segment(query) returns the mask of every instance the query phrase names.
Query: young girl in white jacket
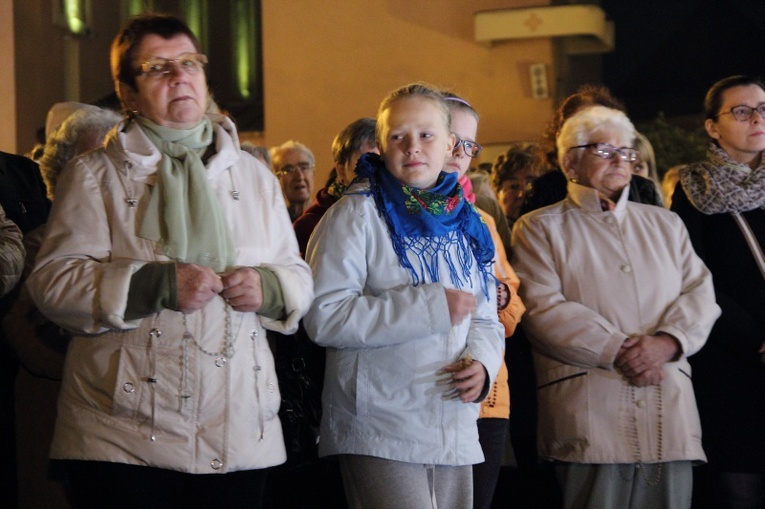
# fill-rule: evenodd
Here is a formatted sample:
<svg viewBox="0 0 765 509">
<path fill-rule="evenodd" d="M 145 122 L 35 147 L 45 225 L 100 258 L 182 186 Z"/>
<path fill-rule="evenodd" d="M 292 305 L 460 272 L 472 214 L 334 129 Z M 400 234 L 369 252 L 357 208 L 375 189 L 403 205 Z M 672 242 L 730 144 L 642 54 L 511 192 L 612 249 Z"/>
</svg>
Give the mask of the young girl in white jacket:
<svg viewBox="0 0 765 509">
<path fill-rule="evenodd" d="M 310 337 L 319 344 L 328 347 L 320 447 L 320 455 L 339 455 L 349 507 L 413 509 L 428 507 L 472 508 L 472 464 L 483 462 L 476 424 L 480 401 L 486 394 L 502 360 L 503 333 L 497 318 L 496 285 L 492 272 L 494 248 L 487 228 L 457 183 L 457 175 L 443 172 L 446 157 L 451 154 L 456 140 L 450 132 L 450 112 L 440 93 L 424 85 L 409 85 L 393 92 L 379 107 L 376 136 L 381 155 L 365 154 L 357 166 L 358 180 L 322 219 L 308 245 L 307 259 L 314 273 L 316 298 L 304 322 Z"/>
</svg>

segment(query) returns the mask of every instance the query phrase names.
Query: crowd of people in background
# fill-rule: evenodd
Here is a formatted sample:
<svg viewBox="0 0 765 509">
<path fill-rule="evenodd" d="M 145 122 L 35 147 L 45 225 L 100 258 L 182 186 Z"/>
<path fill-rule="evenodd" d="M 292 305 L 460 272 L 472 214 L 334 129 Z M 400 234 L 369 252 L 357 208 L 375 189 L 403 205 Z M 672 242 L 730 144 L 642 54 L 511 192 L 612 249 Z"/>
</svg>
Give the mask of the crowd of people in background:
<svg viewBox="0 0 765 509">
<path fill-rule="evenodd" d="M 602 86 L 586 85 L 560 103 L 539 139 L 513 142 L 493 161 L 480 164 L 479 113 L 467 97 L 423 83 L 404 85 L 382 99 L 376 116 L 349 120 L 329 147 L 311 147 L 292 139 L 271 148 L 240 142 L 234 119 L 218 110 L 207 87 L 206 57 L 190 27 L 171 15 L 143 15 L 129 20 L 111 44 L 111 72 L 123 112 L 72 102 L 52 106 L 45 127 L 46 140 L 27 157 L 0 153 L 0 302 L 3 320 L 2 375 L 3 448 L 11 457 L 0 473 L 2 487 L 20 507 L 108 507 L 397 508 L 639 508 L 756 509 L 765 507 L 765 253 L 765 82 L 742 75 L 715 82 L 704 99 L 707 158 L 661 169 L 651 143 L 630 121 L 624 104 Z M 308 419 L 298 411 L 285 418 L 286 374 L 303 386 L 296 408 L 317 408 L 306 439 L 284 423 Z M 332 152 L 333 165 L 327 182 L 315 189 L 316 151 Z M 293 445 L 307 448 L 295 462 Z"/>
</svg>

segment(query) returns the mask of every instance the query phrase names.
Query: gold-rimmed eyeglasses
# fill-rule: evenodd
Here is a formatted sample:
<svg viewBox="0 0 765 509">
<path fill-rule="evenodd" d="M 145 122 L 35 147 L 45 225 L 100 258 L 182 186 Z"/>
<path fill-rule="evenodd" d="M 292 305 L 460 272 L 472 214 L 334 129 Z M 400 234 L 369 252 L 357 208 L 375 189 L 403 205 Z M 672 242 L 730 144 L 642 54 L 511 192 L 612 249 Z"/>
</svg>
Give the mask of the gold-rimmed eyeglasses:
<svg viewBox="0 0 765 509">
<path fill-rule="evenodd" d="M 168 59 L 160 57 L 153 58 L 142 63 L 140 66 L 138 74 L 153 77 L 161 76 L 170 73 L 173 65 L 176 65 L 188 74 L 193 75 L 199 73 L 208 62 L 206 55 L 199 53 L 185 53 L 178 56 L 174 59 Z"/>
</svg>

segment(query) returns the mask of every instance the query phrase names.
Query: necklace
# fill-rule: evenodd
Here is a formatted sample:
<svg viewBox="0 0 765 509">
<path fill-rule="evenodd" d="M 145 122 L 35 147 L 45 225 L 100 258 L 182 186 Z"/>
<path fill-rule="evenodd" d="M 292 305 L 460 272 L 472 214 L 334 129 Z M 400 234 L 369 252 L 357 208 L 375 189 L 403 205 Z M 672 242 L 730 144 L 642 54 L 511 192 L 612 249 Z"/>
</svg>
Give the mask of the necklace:
<svg viewBox="0 0 765 509">
<path fill-rule="evenodd" d="M 631 420 L 632 425 L 630 430 L 636 467 L 641 473 L 645 481 L 649 486 L 654 487 L 658 485 L 662 477 L 663 465 L 663 407 L 662 386 L 658 385 L 655 390 L 658 414 L 657 419 L 657 455 L 658 463 L 657 468 L 653 476 L 649 476 L 647 472 L 646 465 L 643 463 L 638 428 L 638 417 L 633 413 Z M 638 407 L 634 386 L 630 385 L 630 392 L 632 408 Z"/>
<path fill-rule="evenodd" d="M 225 324 L 225 331 L 221 349 L 218 351 L 212 351 L 208 350 L 201 345 L 190 331 L 188 325 L 187 316 L 184 312 L 182 316 L 184 331 L 182 338 L 182 360 L 183 370 L 181 376 L 179 391 L 180 405 L 179 411 L 182 411 L 186 403 L 191 397 L 191 393 L 188 384 L 188 342 L 191 342 L 204 354 L 214 358 L 216 366 L 222 367 L 235 355 L 235 343 L 238 337 L 244 320 L 242 315 L 235 335 L 232 334 L 232 309 L 229 303 L 224 299 L 223 300 L 226 313 Z"/>
<path fill-rule="evenodd" d="M 209 356 L 221 359 L 227 360 L 232 358 L 235 353 L 235 343 L 237 338 L 232 333 L 232 308 L 224 299 L 224 305 L 226 313 L 223 342 L 220 350 L 215 352 L 207 350 L 199 343 L 194 335 L 189 330 L 187 322 L 187 315 L 183 313 L 183 322 L 184 330 L 183 339 L 192 341 L 201 352 Z"/>
</svg>

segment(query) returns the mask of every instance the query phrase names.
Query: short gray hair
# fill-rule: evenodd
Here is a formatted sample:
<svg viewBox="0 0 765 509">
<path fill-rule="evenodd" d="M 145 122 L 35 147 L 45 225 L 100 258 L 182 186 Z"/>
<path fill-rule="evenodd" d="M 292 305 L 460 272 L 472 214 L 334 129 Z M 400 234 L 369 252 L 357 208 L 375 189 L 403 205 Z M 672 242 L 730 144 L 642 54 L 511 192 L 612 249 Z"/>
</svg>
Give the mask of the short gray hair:
<svg viewBox="0 0 765 509">
<path fill-rule="evenodd" d="M 281 145 L 271 148 L 270 151 L 272 166 L 274 171 L 278 171 L 281 164 L 281 159 L 285 153 L 292 150 L 296 150 L 304 153 L 308 158 L 312 166 L 315 166 L 315 157 L 312 151 L 304 144 L 290 139 Z"/>
<path fill-rule="evenodd" d="M 565 121 L 556 139 L 559 165 L 565 171 L 563 162 L 567 152 L 570 148 L 588 143 L 594 135 L 599 134 L 621 135 L 629 139 L 632 144 L 636 134 L 634 126 L 627 116 L 621 111 L 597 105 L 588 107 L 576 113 Z"/>
</svg>

